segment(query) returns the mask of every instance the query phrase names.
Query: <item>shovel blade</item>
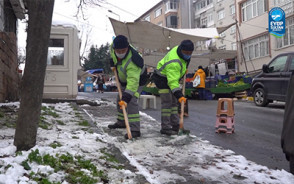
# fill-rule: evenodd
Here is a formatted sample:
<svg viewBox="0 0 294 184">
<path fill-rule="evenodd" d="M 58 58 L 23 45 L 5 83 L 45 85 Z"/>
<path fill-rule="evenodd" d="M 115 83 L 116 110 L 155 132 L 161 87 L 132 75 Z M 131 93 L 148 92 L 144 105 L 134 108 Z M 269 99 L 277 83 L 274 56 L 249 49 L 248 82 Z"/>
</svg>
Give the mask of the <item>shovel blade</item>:
<svg viewBox="0 0 294 184">
<path fill-rule="evenodd" d="M 180 127 L 178 134 L 179 135 L 189 135 L 190 134 L 190 130 L 185 129 L 181 129 Z"/>
</svg>

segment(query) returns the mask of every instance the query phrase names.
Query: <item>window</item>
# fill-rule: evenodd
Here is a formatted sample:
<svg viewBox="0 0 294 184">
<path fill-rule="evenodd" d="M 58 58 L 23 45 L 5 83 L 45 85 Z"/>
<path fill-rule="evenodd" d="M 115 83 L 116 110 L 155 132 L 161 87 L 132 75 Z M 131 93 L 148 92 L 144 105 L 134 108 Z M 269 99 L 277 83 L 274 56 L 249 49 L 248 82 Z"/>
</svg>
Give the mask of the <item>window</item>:
<svg viewBox="0 0 294 184">
<path fill-rule="evenodd" d="M 162 13 L 162 8 L 158 9 L 155 11 L 155 18 L 161 15 Z"/>
<path fill-rule="evenodd" d="M 235 14 L 235 5 L 231 5 L 230 8 L 230 14 L 233 15 Z"/>
<path fill-rule="evenodd" d="M 202 1 L 198 1 L 196 4 L 196 11 L 198 11 L 203 8 L 204 8 L 214 2 L 212 1 L 214 0 L 200 0 Z"/>
<path fill-rule="evenodd" d="M 243 49 L 245 57 L 245 60 L 248 61 L 254 59 L 255 59 L 269 55 L 269 46 L 268 35 L 265 35 L 263 36 L 249 40 L 243 43 Z"/>
<path fill-rule="evenodd" d="M 280 6 L 284 4 L 286 4 L 292 1 L 293 0 L 274 0 L 274 5 L 276 6 Z"/>
<path fill-rule="evenodd" d="M 166 27 L 171 28 L 177 28 L 177 16 L 170 16 L 166 17 Z"/>
<path fill-rule="evenodd" d="M 150 22 L 151 19 L 150 15 L 144 18 L 146 19 L 143 19 Z"/>
<path fill-rule="evenodd" d="M 208 23 L 213 22 L 213 14 L 211 13 L 207 15 L 207 17 Z"/>
<path fill-rule="evenodd" d="M 290 70 L 294 70 L 294 56 L 292 56 L 292 62 L 291 60 Z"/>
<path fill-rule="evenodd" d="M 49 42 L 48 50 L 47 61 L 47 65 L 64 65 L 64 39 L 50 39 Z"/>
<path fill-rule="evenodd" d="M 243 21 L 247 21 L 255 17 L 259 16 L 265 12 L 266 10 L 266 0 L 247 0 L 247 1 L 241 4 L 242 20 Z"/>
<path fill-rule="evenodd" d="M 172 10 L 177 10 L 177 0 L 168 0 L 170 1 L 166 2 L 166 12 Z"/>
<path fill-rule="evenodd" d="M 236 33 L 236 25 L 232 25 L 234 26 L 231 26 L 231 30 L 230 33 L 232 34 Z"/>
<path fill-rule="evenodd" d="M 223 32 L 219 34 L 221 39 L 222 38 L 223 38 L 227 35 Z"/>
<path fill-rule="evenodd" d="M 231 50 L 237 50 L 237 46 L 236 43 L 232 43 L 231 46 Z"/>
<path fill-rule="evenodd" d="M 269 65 L 269 71 L 270 73 L 275 72 L 280 72 L 284 71 L 286 64 L 288 56 L 281 56 L 272 61 Z"/>
<path fill-rule="evenodd" d="M 292 18 L 286 19 L 286 30 L 285 35 L 281 38 L 276 38 L 276 44 L 277 48 L 280 48 L 291 45 L 294 45 L 294 17 L 290 17 Z"/>
<path fill-rule="evenodd" d="M 218 20 L 220 20 L 224 18 L 225 17 L 225 13 L 224 8 L 222 11 L 221 9 L 218 13 Z"/>
<path fill-rule="evenodd" d="M 206 18 L 202 18 L 201 21 L 201 27 L 205 26 L 206 28 L 207 26 L 207 18 L 205 17 Z"/>
</svg>

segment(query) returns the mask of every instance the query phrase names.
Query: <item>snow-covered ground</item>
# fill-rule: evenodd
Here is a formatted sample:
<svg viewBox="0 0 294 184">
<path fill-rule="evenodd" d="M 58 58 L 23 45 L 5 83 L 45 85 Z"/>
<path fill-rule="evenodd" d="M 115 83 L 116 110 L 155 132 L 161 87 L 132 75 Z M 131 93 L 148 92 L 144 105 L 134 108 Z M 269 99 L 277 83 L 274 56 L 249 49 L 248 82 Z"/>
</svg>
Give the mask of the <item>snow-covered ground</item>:
<svg viewBox="0 0 294 184">
<path fill-rule="evenodd" d="M 0 183 L 7 184 L 22 183 L 39 183 L 47 181 L 53 183 L 74 183 L 79 179 L 80 183 L 150 183 L 154 184 L 175 183 L 263 183 L 294 184 L 294 176 L 284 170 L 274 170 L 250 161 L 241 155 L 236 155 L 232 150 L 225 150 L 193 135 L 167 137 L 160 134 L 160 123 L 141 111 L 141 129 L 142 137 L 132 141 L 123 139 L 126 130 L 108 130 L 107 125 L 115 122 L 116 116 L 115 105 L 111 102 L 104 102 L 99 106 L 93 107 L 85 104 L 76 109 L 71 103 L 43 104 L 45 111 L 51 108 L 59 116 L 43 115 L 48 129 L 38 128 L 37 146 L 28 151 L 16 152 L 16 148 L 13 144 L 14 129 L 6 126 L 1 126 L 0 131 Z M 72 172 L 75 169 L 90 177 L 83 180 L 81 175 Z M 65 162 L 62 156 L 72 157 L 71 161 Z M 17 103 L 0 104 L 0 106 L 14 105 L 19 106 L 18 102 Z M 70 176 L 76 174 L 76 179 Z M 65 169 L 59 169 L 68 165 Z M 38 163 L 38 158 L 42 158 Z M 61 163 L 59 167 L 55 166 Z"/>
</svg>

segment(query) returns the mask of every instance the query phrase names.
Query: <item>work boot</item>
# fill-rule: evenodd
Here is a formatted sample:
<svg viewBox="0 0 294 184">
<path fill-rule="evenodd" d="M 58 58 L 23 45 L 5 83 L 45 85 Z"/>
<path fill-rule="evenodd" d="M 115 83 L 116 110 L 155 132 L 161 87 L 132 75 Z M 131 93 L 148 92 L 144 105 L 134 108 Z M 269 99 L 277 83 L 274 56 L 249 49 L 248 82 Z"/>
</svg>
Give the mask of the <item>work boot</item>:
<svg viewBox="0 0 294 184">
<path fill-rule="evenodd" d="M 172 126 L 172 130 L 178 132 L 179 130 L 179 125 L 175 125 L 177 126 Z"/>
<path fill-rule="evenodd" d="M 179 133 L 171 129 L 161 129 L 160 132 L 162 134 L 169 135 L 169 136 L 173 135 L 177 135 Z"/>
<path fill-rule="evenodd" d="M 122 125 L 117 122 L 116 123 L 109 125 L 108 126 L 109 129 L 113 129 L 122 128 L 126 128 L 126 126 L 124 124 Z"/>
<path fill-rule="evenodd" d="M 131 131 L 132 137 L 133 138 L 140 137 L 141 135 L 140 131 Z M 124 138 L 125 136 L 125 139 L 128 139 L 128 134 L 125 134 Z"/>
</svg>

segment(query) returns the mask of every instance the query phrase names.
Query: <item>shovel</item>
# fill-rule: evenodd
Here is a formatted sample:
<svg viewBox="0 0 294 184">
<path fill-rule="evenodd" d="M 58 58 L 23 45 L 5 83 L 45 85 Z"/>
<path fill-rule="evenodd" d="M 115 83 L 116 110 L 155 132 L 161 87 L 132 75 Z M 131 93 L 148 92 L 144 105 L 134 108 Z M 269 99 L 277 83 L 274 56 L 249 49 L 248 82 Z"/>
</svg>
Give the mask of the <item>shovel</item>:
<svg viewBox="0 0 294 184">
<path fill-rule="evenodd" d="M 124 106 L 122 106 L 122 109 L 124 117 L 126 127 L 128 138 L 128 139 L 132 139 L 132 135 L 130 129 L 128 118 L 126 110 L 126 107 Z M 122 97 L 122 93 L 120 85 L 118 78 L 118 75 L 115 67 L 113 67 L 113 71 L 115 75 L 115 78 L 116 82 L 119 95 L 121 101 Z"/>
<path fill-rule="evenodd" d="M 189 135 L 190 131 L 191 130 L 185 130 L 184 127 L 184 108 L 185 102 L 182 101 L 181 104 L 181 110 L 180 117 L 179 130 L 178 135 L 184 135 L 182 134 Z M 183 79 L 182 92 L 185 97 L 185 87 L 186 81 L 185 83 L 186 79 L 186 74 L 185 74 Z"/>
</svg>

